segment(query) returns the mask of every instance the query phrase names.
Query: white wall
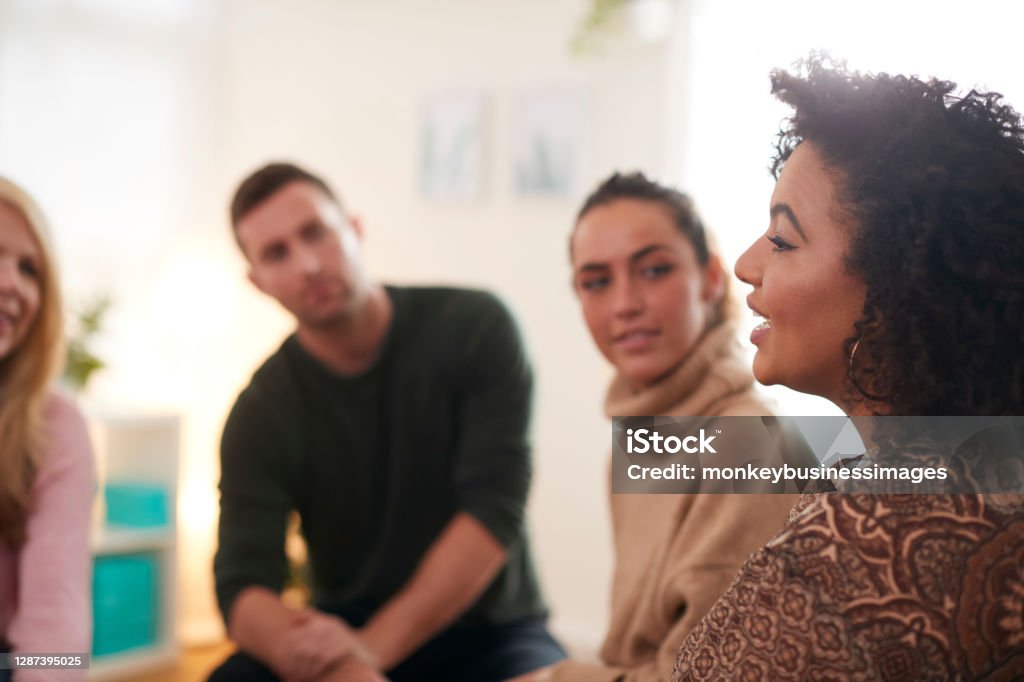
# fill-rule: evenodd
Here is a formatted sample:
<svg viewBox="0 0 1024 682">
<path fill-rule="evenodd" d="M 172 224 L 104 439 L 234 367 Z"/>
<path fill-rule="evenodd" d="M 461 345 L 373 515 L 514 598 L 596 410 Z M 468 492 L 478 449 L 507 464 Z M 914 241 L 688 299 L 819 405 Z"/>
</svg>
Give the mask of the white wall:
<svg viewBox="0 0 1024 682">
<path fill-rule="evenodd" d="M 518 199 L 511 190 L 510 105 L 518 91 L 548 86 L 582 88 L 588 100 L 587 160 L 583 191 L 616 167 L 661 171 L 665 161 L 664 48 L 637 44 L 622 36 L 610 41 L 604 54 L 583 60 L 572 58 L 567 47 L 586 6 L 581 0 L 524 0 L 513 2 L 374 0 L 276 2 L 272 0 L 232 0 L 225 4 L 221 102 L 217 191 L 226 203 L 235 182 L 267 159 L 290 158 L 320 171 L 334 183 L 347 206 L 365 219 L 369 264 L 385 281 L 454 283 L 491 288 L 504 298 L 517 314 L 534 360 L 538 383 L 534 435 L 537 472 L 530 507 L 534 542 L 543 581 L 559 627 L 572 642 L 596 643 L 606 620 L 610 566 L 610 537 L 606 499 L 609 427 L 600 410 L 608 369 L 592 347 L 569 286 L 567 236 L 582 194 L 560 199 Z M 452 88 L 482 90 L 489 98 L 486 179 L 483 197 L 471 203 L 431 202 L 418 195 L 419 105 L 424 94 Z M 241 292 L 242 307 L 225 335 L 231 339 L 218 381 L 237 390 L 290 326 L 286 318 L 253 291 Z M 209 219 L 213 229 L 227 230 L 218 214 Z"/>
</svg>

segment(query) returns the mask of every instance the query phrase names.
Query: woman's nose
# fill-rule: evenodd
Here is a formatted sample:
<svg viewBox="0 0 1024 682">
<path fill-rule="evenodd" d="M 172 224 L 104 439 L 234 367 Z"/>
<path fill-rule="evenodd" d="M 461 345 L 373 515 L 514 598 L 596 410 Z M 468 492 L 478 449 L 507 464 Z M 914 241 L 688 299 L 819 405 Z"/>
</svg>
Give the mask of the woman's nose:
<svg viewBox="0 0 1024 682">
<path fill-rule="evenodd" d="M 736 276 L 745 283 L 756 287 L 760 286 L 762 270 L 761 260 L 762 254 L 759 253 L 759 244 L 763 240 L 759 239 L 752 244 L 748 248 L 739 258 L 736 262 L 734 269 Z"/>
<path fill-rule="evenodd" d="M 638 285 L 627 278 L 615 287 L 614 296 L 614 312 L 617 317 L 630 317 L 642 311 L 644 306 L 643 296 Z"/>
<path fill-rule="evenodd" d="M 0 256 L 0 291 L 7 292 L 13 292 L 16 287 L 18 279 L 17 266 L 14 259 L 6 256 Z"/>
</svg>

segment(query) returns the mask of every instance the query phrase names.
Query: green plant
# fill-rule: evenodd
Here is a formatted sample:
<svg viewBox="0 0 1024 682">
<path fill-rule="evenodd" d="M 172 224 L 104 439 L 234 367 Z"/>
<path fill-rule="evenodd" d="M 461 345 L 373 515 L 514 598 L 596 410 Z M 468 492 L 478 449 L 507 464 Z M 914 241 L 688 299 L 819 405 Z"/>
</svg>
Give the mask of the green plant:
<svg viewBox="0 0 1024 682">
<path fill-rule="evenodd" d="M 76 392 L 80 392 L 84 389 L 93 373 L 106 366 L 105 362 L 91 352 L 88 347 L 89 340 L 101 331 L 103 319 L 113 302 L 108 295 L 100 295 L 85 304 L 74 314 L 67 338 L 67 353 L 62 381 Z"/>
<path fill-rule="evenodd" d="M 578 27 L 571 43 L 571 51 L 578 56 L 597 52 L 610 27 L 621 12 L 628 0 L 591 0 L 589 11 Z"/>
</svg>

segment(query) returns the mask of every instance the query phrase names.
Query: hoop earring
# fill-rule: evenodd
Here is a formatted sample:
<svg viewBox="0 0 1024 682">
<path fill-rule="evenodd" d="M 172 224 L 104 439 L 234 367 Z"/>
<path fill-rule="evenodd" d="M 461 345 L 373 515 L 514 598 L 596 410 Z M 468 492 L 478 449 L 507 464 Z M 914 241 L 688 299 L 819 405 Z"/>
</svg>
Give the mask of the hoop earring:
<svg viewBox="0 0 1024 682">
<path fill-rule="evenodd" d="M 851 352 L 849 360 L 849 372 L 852 377 L 854 370 L 854 364 L 856 353 L 863 338 L 863 335 L 856 340 Z"/>
</svg>

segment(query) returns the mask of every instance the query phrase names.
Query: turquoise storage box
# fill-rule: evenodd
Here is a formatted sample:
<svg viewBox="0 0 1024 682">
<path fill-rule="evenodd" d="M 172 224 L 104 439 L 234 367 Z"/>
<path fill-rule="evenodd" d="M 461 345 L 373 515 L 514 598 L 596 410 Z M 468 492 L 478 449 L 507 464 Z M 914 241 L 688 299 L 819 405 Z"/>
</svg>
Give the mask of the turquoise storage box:
<svg viewBox="0 0 1024 682">
<path fill-rule="evenodd" d="M 106 506 L 106 524 L 116 527 L 149 528 L 167 526 L 169 522 L 167 491 L 163 487 L 151 484 L 122 482 L 107 483 L 104 491 Z"/>
<path fill-rule="evenodd" d="M 155 644 L 157 638 L 159 574 L 156 555 L 148 553 L 100 556 L 94 562 L 93 591 L 93 656 L 101 656 Z"/>
</svg>

